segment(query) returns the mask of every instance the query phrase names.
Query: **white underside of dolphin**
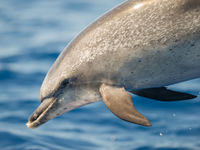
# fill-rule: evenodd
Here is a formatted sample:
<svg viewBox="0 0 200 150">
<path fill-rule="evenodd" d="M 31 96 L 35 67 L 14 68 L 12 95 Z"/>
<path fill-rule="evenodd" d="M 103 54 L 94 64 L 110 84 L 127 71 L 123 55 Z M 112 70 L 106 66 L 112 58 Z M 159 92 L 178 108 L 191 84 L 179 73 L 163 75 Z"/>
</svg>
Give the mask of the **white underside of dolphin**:
<svg viewBox="0 0 200 150">
<path fill-rule="evenodd" d="M 27 127 L 34 128 L 61 114 L 86 104 L 98 101 L 102 99 L 108 108 L 121 119 L 134 123 L 146 126 L 151 126 L 151 123 L 140 113 L 135 109 L 130 95 L 127 91 L 134 93 L 134 94 L 157 100 L 166 101 L 183 100 L 195 98 L 195 96 L 189 94 L 168 90 L 164 86 L 191 79 L 200 77 L 200 1 L 194 0 L 129 0 L 109 12 L 89 26 L 68 45 L 60 55 L 50 70 L 45 78 L 41 88 L 41 99 L 42 103 L 29 120 Z"/>
</svg>

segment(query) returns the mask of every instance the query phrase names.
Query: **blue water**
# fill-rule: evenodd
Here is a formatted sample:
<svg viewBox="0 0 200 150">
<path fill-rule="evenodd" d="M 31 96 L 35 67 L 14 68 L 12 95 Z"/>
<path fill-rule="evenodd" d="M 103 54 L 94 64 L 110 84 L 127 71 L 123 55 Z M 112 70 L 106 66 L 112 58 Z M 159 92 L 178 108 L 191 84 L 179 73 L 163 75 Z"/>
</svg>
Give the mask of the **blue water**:
<svg viewBox="0 0 200 150">
<path fill-rule="evenodd" d="M 0 0 L 0 150 L 23 150 L 87 150 L 183 150 L 200 150 L 200 110 L 200 96 L 194 100 L 179 102 L 173 102 L 167 103 L 155 101 L 144 98 L 133 96 L 135 107 L 152 121 L 153 126 L 149 128 L 136 125 L 122 121 L 113 115 L 105 106 L 103 102 L 94 103 L 72 111 L 53 120 L 34 130 L 28 129 L 25 125 L 28 118 L 40 103 L 39 98 L 39 88 L 46 73 L 61 51 L 71 39 L 72 39 L 86 26 L 103 13 L 124 0 L 36 0 L 32 1 L 24 0 Z M 200 79 L 194 80 L 174 85 L 170 88 L 198 95 L 200 90 Z"/>
</svg>

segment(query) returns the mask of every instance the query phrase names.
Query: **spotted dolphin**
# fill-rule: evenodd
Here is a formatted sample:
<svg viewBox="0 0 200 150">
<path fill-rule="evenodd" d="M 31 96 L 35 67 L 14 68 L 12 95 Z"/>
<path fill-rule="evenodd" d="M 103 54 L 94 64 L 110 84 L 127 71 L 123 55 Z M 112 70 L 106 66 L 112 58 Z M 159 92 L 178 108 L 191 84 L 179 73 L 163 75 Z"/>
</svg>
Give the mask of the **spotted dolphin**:
<svg viewBox="0 0 200 150">
<path fill-rule="evenodd" d="M 149 98 L 164 101 L 184 100 L 194 98 L 197 96 L 167 89 L 166 86 L 183 81 L 200 77 L 200 1 L 196 0 L 128 0 L 107 13 L 90 25 L 75 38 L 63 51 L 59 56 L 47 74 L 41 87 L 40 93 L 42 102 L 30 118 L 27 124 L 28 128 L 35 128 L 53 118 L 59 115 L 86 104 L 98 101 L 103 100 L 106 105 L 115 115 L 124 120 L 145 126 L 151 126 L 151 122 L 134 107 L 130 93 Z"/>
</svg>

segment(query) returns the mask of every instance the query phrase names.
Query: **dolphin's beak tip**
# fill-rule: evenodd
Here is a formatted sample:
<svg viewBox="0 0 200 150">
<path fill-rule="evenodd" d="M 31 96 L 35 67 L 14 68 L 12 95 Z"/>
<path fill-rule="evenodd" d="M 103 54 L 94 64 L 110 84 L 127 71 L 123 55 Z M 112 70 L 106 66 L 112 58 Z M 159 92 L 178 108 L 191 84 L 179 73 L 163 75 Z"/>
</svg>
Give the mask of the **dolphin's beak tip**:
<svg viewBox="0 0 200 150">
<path fill-rule="evenodd" d="M 31 128 L 31 124 L 28 122 L 27 121 L 26 126 L 29 128 Z"/>
<path fill-rule="evenodd" d="M 34 129 L 38 127 L 39 126 L 41 125 L 37 122 L 33 121 L 32 121 L 30 118 L 26 124 L 27 127 L 31 129 Z"/>
<path fill-rule="evenodd" d="M 31 129 L 35 129 L 34 128 L 30 122 L 28 121 L 26 124 L 27 127 Z"/>
<path fill-rule="evenodd" d="M 48 99 L 44 101 L 38 106 L 38 107 L 29 119 L 27 123 L 26 124 L 27 127 L 33 129 L 33 128 L 37 128 L 38 127 L 46 122 L 52 118 L 49 119 L 49 116 L 51 116 L 51 113 L 49 112 L 53 106 L 55 102 L 56 101 L 52 101 L 52 99 Z"/>
</svg>

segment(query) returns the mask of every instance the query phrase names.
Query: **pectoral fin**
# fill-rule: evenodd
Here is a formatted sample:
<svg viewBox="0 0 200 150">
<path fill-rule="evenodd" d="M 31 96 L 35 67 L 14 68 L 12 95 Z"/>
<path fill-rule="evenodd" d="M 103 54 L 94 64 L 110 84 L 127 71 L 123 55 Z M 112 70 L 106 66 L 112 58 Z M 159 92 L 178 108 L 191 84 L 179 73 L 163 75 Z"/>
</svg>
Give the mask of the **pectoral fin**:
<svg viewBox="0 0 200 150">
<path fill-rule="evenodd" d="M 122 119 L 126 121 L 145 126 L 151 126 L 151 123 L 140 113 L 136 110 L 132 102 L 132 100 L 131 95 L 130 95 L 126 92 L 124 88 L 119 88 L 103 84 L 102 84 L 100 88 L 100 92 L 103 98 L 105 104 L 109 109 L 112 112 L 117 116 Z"/>
<path fill-rule="evenodd" d="M 173 101 L 186 100 L 196 98 L 196 96 L 189 94 L 181 92 L 174 91 L 170 90 L 165 87 L 161 87 L 159 88 L 152 88 L 146 89 L 135 91 L 131 91 L 131 93 L 141 96 L 161 101 Z"/>
</svg>

